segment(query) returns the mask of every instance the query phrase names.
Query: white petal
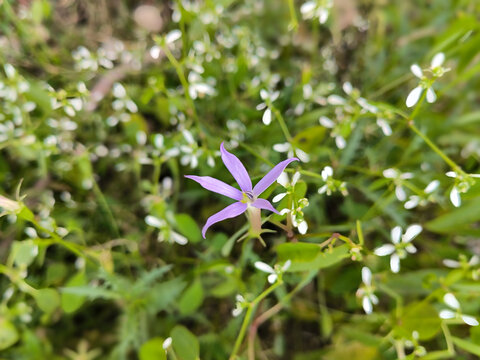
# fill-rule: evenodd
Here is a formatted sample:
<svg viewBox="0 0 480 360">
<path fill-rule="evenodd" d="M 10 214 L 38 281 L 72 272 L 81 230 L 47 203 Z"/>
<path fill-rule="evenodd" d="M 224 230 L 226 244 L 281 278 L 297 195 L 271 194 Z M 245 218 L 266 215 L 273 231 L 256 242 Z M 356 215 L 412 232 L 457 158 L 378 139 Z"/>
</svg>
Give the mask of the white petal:
<svg viewBox="0 0 480 360">
<path fill-rule="evenodd" d="M 290 143 L 286 142 L 287 143 L 281 143 L 273 145 L 273 147 L 274 151 L 282 153 L 283 152 L 287 152 L 291 147 Z"/>
<path fill-rule="evenodd" d="M 433 180 L 427 185 L 424 191 L 425 193 L 429 194 L 433 192 L 439 187 L 440 183 L 438 180 Z"/>
<path fill-rule="evenodd" d="M 405 201 L 407 197 L 405 191 L 402 186 L 398 185 L 395 189 L 395 194 L 398 200 L 401 201 Z"/>
<path fill-rule="evenodd" d="M 263 262 L 259 261 L 258 261 L 254 263 L 255 268 L 256 268 L 261 271 L 268 273 L 274 273 L 274 269 L 269 265 Z"/>
<path fill-rule="evenodd" d="M 413 254 L 417 252 L 417 248 L 414 245 L 410 244 L 405 248 L 408 253 Z"/>
<path fill-rule="evenodd" d="M 448 171 L 446 174 L 446 176 L 453 178 L 456 178 L 457 177 L 457 173 L 453 171 Z"/>
<path fill-rule="evenodd" d="M 420 197 L 415 195 L 411 196 L 410 196 L 409 200 L 404 204 L 404 208 L 407 209 L 412 209 L 416 207 L 419 203 L 420 201 Z"/>
<path fill-rule="evenodd" d="M 444 302 L 450 307 L 457 310 L 460 308 L 460 305 L 458 301 L 455 296 L 451 293 L 446 293 L 443 298 Z"/>
<path fill-rule="evenodd" d="M 442 65 L 445 59 L 445 57 L 444 53 L 440 52 L 441 53 L 437 53 L 433 58 L 431 62 L 431 67 L 432 69 L 438 67 Z"/>
<path fill-rule="evenodd" d="M 450 199 L 452 203 L 455 207 L 459 207 L 461 204 L 461 199 L 460 194 L 457 188 L 455 187 L 453 187 L 450 193 Z"/>
<path fill-rule="evenodd" d="M 444 265 L 450 268 L 459 268 L 461 263 L 455 260 L 449 259 L 445 259 L 442 261 Z"/>
<path fill-rule="evenodd" d="M 171 31 L 167 34 L 165 39 L 167 44 L 170 44 L 181 38 L 182 33 L 181 32 L 180 30 L 176 29 Z"/>
<path fill-rule="evenodd" d="M 323 180 L 326 181 L 329 177 L 333 176 L 333 168 L 329 166 L 325 166 L 321 173 L 321 175 Z"/>
<path fill-rule="evenodd" d="M 150 56 L 154 59 L 158 59 L 160 55 L 161 51 L 161 48 L 159 46 L 155 45 L 150 49 Z"/>
<path fill-rule="evenodd" d="M 165 339 L 162 345 L 162 348 L 165 350 L 169 348 L 171 346 L 172 342 L 172 338 L 170 337 L 169 337 Z"/>
<path fill-rule="evenodd" d="M 376 305 L 379 303 L 378 297 L 376 295 L 372 294 L 369 296 L 372 303 Z"/>
<path fill-rule="evenodd" d="M 158 228 L 162 227 L 164 225 L 164 221 L 156 217 L 149 215 L 145 217 L 145 221 L 147 224 L 147 225 Z"/>
<path fill-rule="evenodd" d="M 180 245 L 185 245 L 188 243 L 188 239 L 182 235 L 172 231 L 171 234 L 172 240 L 176 243 Z"/>
<path fill-rule="evenodd" d="M 317 4 L 313 1 L 308 1 L 301 5 L 300 10 L 302 14 L 306 14 L 311 12 L 315 9 L 316 5 Z"/>
<path fill-rule="evenodd" d="M 327 190 L 328 189 L 327 185 L 324 185 L 318 189 L 318 193 L 320 194 L 324 194 Z"/>
<path fill-rule="evenodd" d="M 307 153 L 302 150 L 297 148 L 296 150 L 295 148 L 295 153 L 299 159 L 301 161 L 305 163 L 309 162 L 310 161 L 310 157 Z"/>
<path fill-rule="evenodd" d="M 343 98 L 337 95 L 333 94 L 333 95 L 328 96 L 327 100 L 329 104 L 334 105 L 342 105 L 346 103 L 346 100 Z"/>
<path fill-rule="evenodd" d="M 423 229 L 421 225 L 415 224 L 410 226 L 406 229 L 406 231 L 404 235 L 403 234 L 402 241 L 405 242 L 409 242 L 413 240 L 416 236 L 421 233 Z"/>
<path fill-rule="evenodd" d="M 267 108 L 264 113 L 262 117 L 262 120 L 265 125 L 269 125 L 271 123 L 272 117 L 271 109 L 269 108 Z"/>
<path fill-rule="evenodd" d="M 346 147 L 346 143 L 345 139 L 341 136 L 336 136 L 335 139 L 336 146 L 340 149 L 344 149 Z"/>
<path fill-rule="evenodd" d="M 280 215 L 284 215 L 290 212 L 292 210 L 285 208 L 283 209 L 280 211 L 279 210 Z"/>
<path fill-rule="evenodd" d="M 370 299 L 366 296 L 364 296 L 362 300 L 362 305 L 364 310 L 366 314 L 371 314 L 373 309 L 373 307 Z"/>
<path fill-rule="evenodd" d="M 276 203 L 282 200 L 287 194 L 288 193 L 281 193 L 277 195 L 272 199 L 273 204 L 274 203 Z"/>
<path fill-rule="evenodd" d="M 320 24 L 324 24 L 327 21 L 329 14 L 328 10 L 324 8 L 320 8 L 319 11 L 318 15 Z"/>
<path fill-rule="evenodd" d="M 390 258 L 390 266 L 393 273 L 398 273 L 400 269 L 400 259 L 398 255 L 396 254 L 392 254 Z"/>
<path fill-rule="evenodd" d="M 450 310 L 441 310 L 439 314 L 439 317 L 442 319 L 451 319 L 456 317 L 456 313 Z"/>
<path fill-rule="evenodd" d="M 286 172 L 282 172 L 280 176 L 277 178 L 277 182 L 284 187 L 287 187 L 289 185 L 289 181 L 288 176 Z"/>
<path fill-rule="evenodd" d="M 345 82 L 342 87 L 343 87 L 344 92 L 349 95 L 352 93 L 353 89 L 352 84 L 349 82 Z"/>
<path fill-rule="evenodd" d="M 321 116 L 319 120 L 319 123 L 323 126 L 327 128 L 333 128 L 335 125 L 333 121 L 327 117 L 325 116 Z"/>
<path fill-rule="evenodd" d="M 291 264 L 291 260 L 287 260 L 282 267 L 282 271 L 284 272 L 290 268 Z"/>
<path fill-rule="evenodd" d="M 428 103 L 434 103 L 436 101 L 437 97 L 434 91 L 430 86 L 427 90 L 426 94 L 426 98 Z"/>
<path fill-rule="evenodd" d="M 413 107 L 418 101 L 420 97 L 423 90 L 424 89 L 420 86 L 418 86 L 412 90 L 409 94 L 406 100 L 406 106 L 409 107 Z"/>
<path fill-rule="evenodd" d="M 402 233 L 402 228 L 399 226 L 395 226 L 391 231 L 391 239 L 394 244 L 396 244 L 400 242 L 401 237 Z"/>
<path fill-rule="evenodd" d="M 392 168 L 390 168 L 383 171 L 383 176 L 386 178 L 396 178 L 398 175 L 398 171 Z"/>
<path fill-rule="evenodd" d="M 469 260 L 468 264 L 471 266 L 475 266 L 479 264 L 480 263 L 480 259 L 477 255 L 473 255 L 471 259 Z"/>
<path fill-rule="evenodd" d="M 412 64 L 410 68 L 412 73 L 416 76 L 416 77 L 421 78 L 423 77 L 423 73 L 421 69 L 418 64 Z"/>
<path fill-rule="evenodd" d="M 268 97 L 268 93 L 265 89 L 261 89 L 260 92 L 260 97 L 263 99 L 261 100 L 266 100 Z"/>
<path fill-rule="evenodd" d="M 237 317 L 243 312 L 243 308 L 236 308 L 232 310 L 232 315 L 233 317 Z"/>
<path fill-rule="evenodd" d="M 392 254 L 395 250 L 395 246 L 391 244 L 386 244 L 381 246 L 374 251 L 375 255 L 380 256 L 384 256 Z"/>
<path fill-rule="evenodd" d="M 474 326 L 478 326 L 479 324 L 479 322 L 474 317 L 466 315 L 462 315 L 462 319 L 467 325 Z"/>
<path fill-rule="evenodd" d="M 292 182 L 291 183 L 293 187 L 297 182 L 299 179 L 301 175 L 298 171 L 296 172 L 295 173 L 292 178 Z"/>
<path fill-rule="evenodd" d="M 362 279 L 363 283 L 367 285 L 371 285 L 372 274 L 370 269 L 367 267 L 363 267 L 361 271 L 362 275 Z"/>
<path fill-rule="evenodd" d="M 306 221 L 302 221 L 298 226 L 298 230 L 302 235 L 306 233 L 308 229 L 308 225 Z"/>
<path fill-rule="evenodd" d="M 381 118 L 378 118 L 377 120 L 377 124 L 382 130 L 385 136 L 389 136 L 392 134 L 392 130 L 390 126 L 386 120 Z"/>
<path fill-rule="evenodd" d="M 269 276 L 268 274 L 267 281 L 271 284 L 275 283 L 275 281 L 276 281 L 278 277 L 277 274 L 270 274 Z"/>
</svg>

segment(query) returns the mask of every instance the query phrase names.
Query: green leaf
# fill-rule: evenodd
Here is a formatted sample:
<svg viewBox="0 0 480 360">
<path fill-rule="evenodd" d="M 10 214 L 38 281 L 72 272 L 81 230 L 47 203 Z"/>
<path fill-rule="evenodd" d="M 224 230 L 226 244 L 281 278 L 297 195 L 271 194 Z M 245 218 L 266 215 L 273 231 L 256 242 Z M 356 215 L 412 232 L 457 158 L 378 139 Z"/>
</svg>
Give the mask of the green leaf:
<svg viewBox="0 0 480 360">
<path fill-rule="evenodd" d="M 203 302 L 204 297 L 204 293 L 201 281 L 197 278 L 188 289 L 185 291 L 180 299 L 178 304 L 181 314 L 186 315 L 193 313 Z"/>
<path fill-rule="evenodd" d="M 46 313 L 52 313 L 60 304 L 60 297 L 59 293 L 55 289 L 49 288 L 45 288 L 37 291 L 34 296 L 36 301 L 39 308 Z"/>
<path fill-rule="evenodd" d="M 277 246 L 277 251 L 279 262 L 285 262 L 289 260 L 293 261 L 290 267 L 287 271 L 290 272 L 307 271 L 316 269 L 320 269 L 332 266 L 349 256 L 349 247 L 345 244 L 330 249 L 322 250 L 321 245 L 310 243 L 285 243 Z"/>
<path fill-rule="evenodd" d="M 410 337 L 413 331 L 417 331 L 419 335 L 419 340 L 428 340 L 434 337 L 441 329 L 441 320 L 438 315 L 438 313 L 432 305 L 424 302 L 416 302 L 418 303 L 413 303 L 406 307 L 403 315 L 398 326 L 394 330 L 399 336 Z"/>
<path fill-rule="evenodd" d="M 18 331 L 17 330 L 13 324 L 9 321 L 5 319 L 0 318 L 0 351 L 6 349 L 14 344 L 18 341 L 19 337 Z"/>
<path fill-rule="evenodd" d="M 190 242 L 196 243 L 202 240 L 202 235 L 200 229 L 194 219 L 190 215 L 186 214 L 175 214 L 175 219 L 177 226 L 177 230 L 183 235 L 187 237 Z"/>
<path fill-rule="evenodd" d="M 38 253 L 38 247 L 33 240 L 29 239 L 30 240 L 18 241 L 13 242 L 10 256 L 13 257 L 13 261 L 16 266 L 21 267 L 26 267 L 30 265 L 34 260 Z"/>
<path fill-rule="evenodd" d="M 74 312 L 82 306 L 86 299 L 86 296 L 72 294 L 62 291 L 61 296 L 61 307 L 65 313 L 70 313 Z M 86 285 L 86 279 L 84 271 L 80 271 L 69 279 L 70 280 L 66 283 L 66 287 L 73 287 Z"/>
<path fill-rule="evenodd" d="M 480 345 L 477 345 L 470 342 L 466 340 L 452 336 L 452 340 L 455 345 L 464 350 L 470 353 L 475 355 L 480 356 Z"/>
<path fill-rule="evenodd" d="M 462 232 L 460 231 L 470 228 L 476 222 L 480 220 L 480 201 L 475 200 L 467 202 L 460 207 L 454 209 L 449 212 L 434 219 L 426 224 L 426 228 L 432 232 L 443 233 L 454 233 L 458 235 Z"/>
<path fill-rule="evenodd" d="M 163 345 L 164 339 L 159 337 L 157 337 L 149 340 L 140 347 L 139 354 L 139 360 L 165 360 L 167 359 L 166 355 L 166 351 L 163 349 Z"/>
<path fill-rule="evenodd" d="M 199 359 L 199 343 L 195 335 L 191 333 L 188 329 L 183 326 L 175 326 L 171 332 L 172 341 L 172 345 L 175 352 L 179 360 L 195 360 Z"/>
<path fill-rule="evenodd" d="M 322 126 L 321 125 L 310 127 L 302 131 L 295 136 L 292 141 L 293 145 L 300 148 L 308 153 L 314 151 L 317 146 L 322 142 L 326 132 L 326 129 Z"/>
</svg>

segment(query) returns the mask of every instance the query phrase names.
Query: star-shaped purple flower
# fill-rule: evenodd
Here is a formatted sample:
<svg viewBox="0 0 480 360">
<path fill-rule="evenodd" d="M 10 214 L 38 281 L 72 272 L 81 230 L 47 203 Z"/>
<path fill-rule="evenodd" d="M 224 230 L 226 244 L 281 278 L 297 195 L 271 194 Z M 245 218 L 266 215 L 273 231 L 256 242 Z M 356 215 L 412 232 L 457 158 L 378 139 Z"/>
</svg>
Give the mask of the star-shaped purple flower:
<svg viewBox="0 0 480 360">
<path fill-rule="evenodd" d="M 278 212 L 268 200 L 258 198 L 280 175 L 289 163 L 299 160 L 296 158 L 290 158 L 279 163 L 271 170 L 252 188 L 252 183 L 249 175 L 244 166 L 238 158 L 226 150 L 222 141 L 220 148 L 222 160 L 227 168 L 239 185 L 241 190 L 239 190 L 217 179 L 207 176 L 201 176 L 187 175 L 184 177 L 194 180 L 207 190 L 221 194 L 237 201 L 215 214 L 208 218 L 202 230 L 202 234 L 204 239 L 207 229 L 211 226 L 216 223 L 226 219 L 235 217 L 245 212 L 249 206 L 260 209 L 265 209 L 274 212 L 278 214 Z"/>
</svg>

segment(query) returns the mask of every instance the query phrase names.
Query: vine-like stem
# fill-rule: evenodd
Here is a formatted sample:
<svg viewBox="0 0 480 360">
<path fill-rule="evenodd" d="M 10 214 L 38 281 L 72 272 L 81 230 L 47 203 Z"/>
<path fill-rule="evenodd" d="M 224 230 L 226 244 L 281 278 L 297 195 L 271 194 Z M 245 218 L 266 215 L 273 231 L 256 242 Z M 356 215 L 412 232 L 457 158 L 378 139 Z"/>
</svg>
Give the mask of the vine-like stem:
<svg viewBox="0 0 480 360">
<path fill-rule="evenodd" d="M 235 342 L 233 350 L 228 360 L 234 360 L 237 358 L 237 354 L 243 341 L 245 335 L 251 318 L 255 309 L 257 304 L 272 292 L 278 287 L 283 284 L 283 280 L 279 277 L 277 281 L 265 290 L 257 297 L 253 301 L 249 303 L 247 307 L 247 311 L 242 323 L 240 331 Z"/>
<path fill-rule="evenodd" d="M 248 360 L 255 360 L 254 345 L 255 339 L 257 332 L 258 328 L 265 322 L 273 316 L 282 310 L 286 303 L 298 292 L 311 282 L 317 273 L 317 270 L 313 270 L 308 274 L 305 277 L 292 291 L 283 296 L 279 302 L 275 305 L 261 314 L 255 319 L 250 327 L 249 331 L 248 340 Z"/>
</svg>

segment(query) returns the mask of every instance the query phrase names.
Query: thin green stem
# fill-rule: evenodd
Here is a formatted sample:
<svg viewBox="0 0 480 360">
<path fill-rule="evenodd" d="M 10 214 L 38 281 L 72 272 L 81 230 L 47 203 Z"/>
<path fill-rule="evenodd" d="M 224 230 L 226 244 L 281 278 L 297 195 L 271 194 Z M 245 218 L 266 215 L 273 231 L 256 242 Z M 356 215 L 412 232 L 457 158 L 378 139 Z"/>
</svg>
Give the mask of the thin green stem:
<svg viewBox="0 0 480 360">
<path fill-rule="evenodd" d="M 294 1 L 295 0 L 287 0 L 288 2 L 290 14 L 290 25 L 292 30 L 296 30 L 298 27 L 298 21 L 295 8 Z"/>
<path fill-rule="evenodd" d="M 360 220 L 357 220 L 356 223 L 357 234 L 359 241 L 359 243 L 362 247 L 364 244 L 364 238 Z"/>
<path fill-rule="evenodd" d="M 408 124 L 408 125 L 417 135 L 423 139 L 426 144 L 444 160 L 454 171 L 459 172 L 463 172 L 459 166 L 449 157 L 439 148 L 424 134 L 416 127 L 413 121 L 413 119 L 411 119 Z"/>
<path fill-rule="evenodd" d="M 255 310 L 257 304 L 272 292 L 278 287 L 284 283 L 280 278 L 279 280 L 269 287 L 264 291 L 248 305 L 248 308 L 245 316 L 239 333 L 235 342 L 233 350 L 228 360 L 235 360 L 240 347 L 242 343 L 248 326 L 254 310 Z"/>
<path fill-rule="evenodd" d="M 274 114 L 276 119 L 278 120 L 280 126 L 285 137 L 288 142 L 291 142 L 292 138 L 285 121 L 279 110 L 274 106 L 271 104 L 270 103 L 270 108 Z"/>
</svg>

